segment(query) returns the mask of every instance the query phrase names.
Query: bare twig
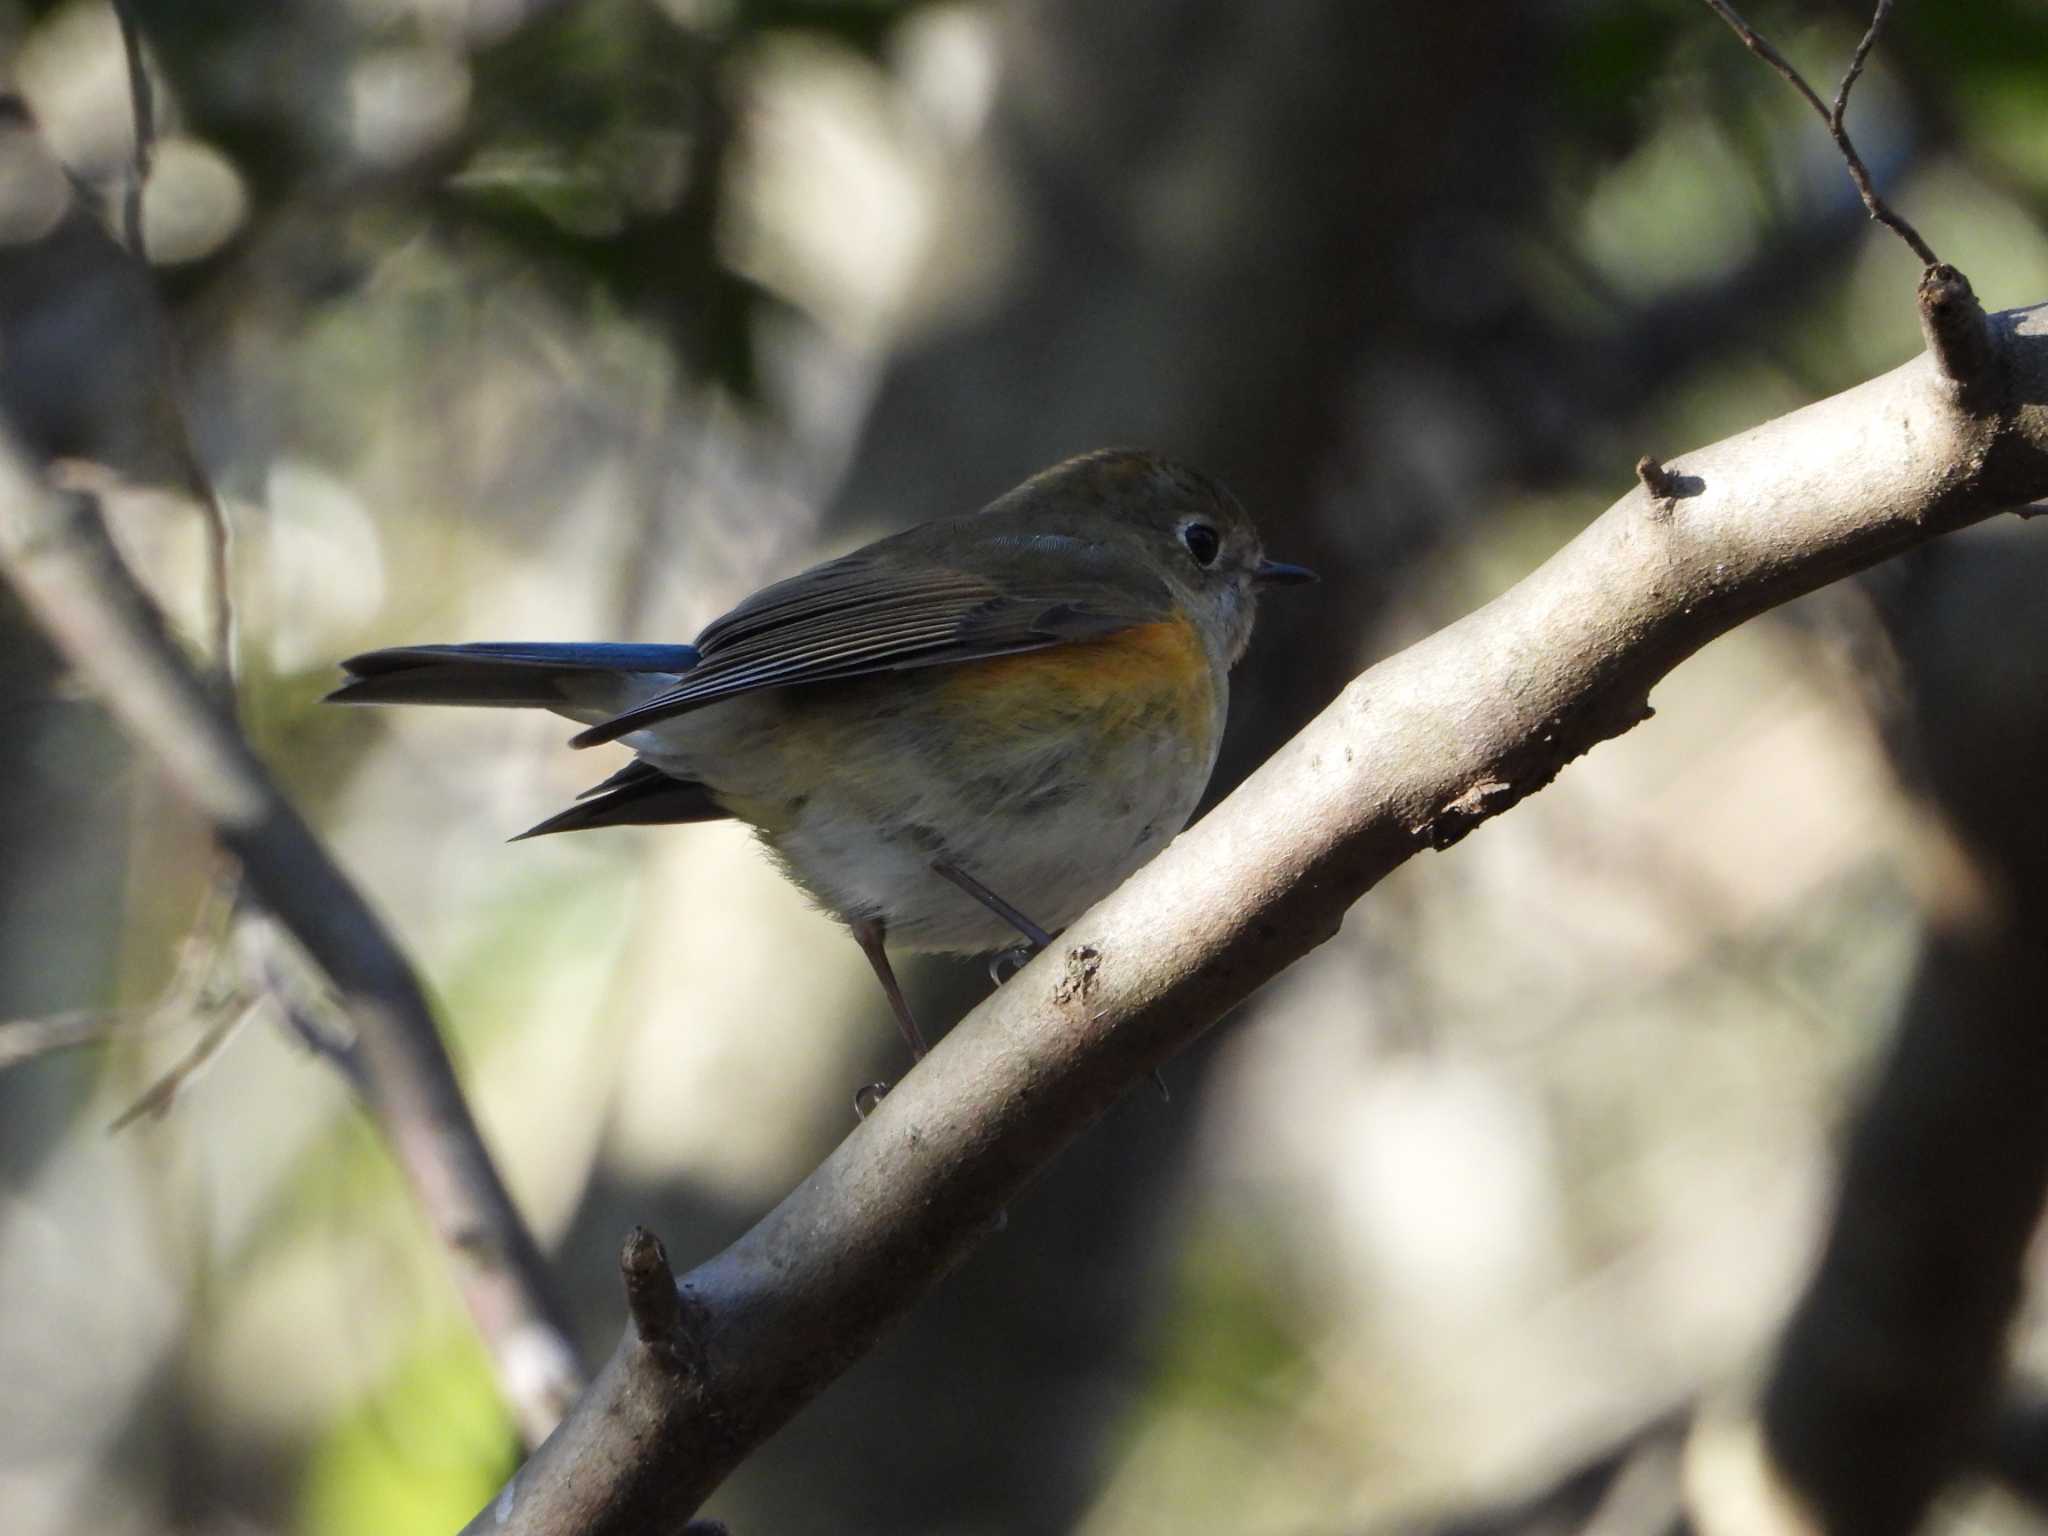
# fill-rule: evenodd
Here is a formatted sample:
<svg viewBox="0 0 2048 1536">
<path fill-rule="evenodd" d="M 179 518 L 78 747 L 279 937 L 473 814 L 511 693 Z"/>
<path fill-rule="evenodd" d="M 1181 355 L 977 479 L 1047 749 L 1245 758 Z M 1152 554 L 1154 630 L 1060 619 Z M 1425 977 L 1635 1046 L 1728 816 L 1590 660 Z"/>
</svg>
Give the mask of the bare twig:
<svg viewBox="0 0 2048 1536">
<path fill-rule="evenodd" d="M 96 1044 L 116 1034 L 149 1031 L 174 1020 L 188 1018 L 208 1007 L 207 988 L 218 963 L 221 920 L 233 899 L 224 882 L 217 879 L 207 885 L 180 942 L 174 970 L 151 1001 L 138 1007 L 79 1011 L 0 1023 L 0 1070 L 19 1065 L 47 1053 Z"/>
<path fill-rule="evenodd" d="M 1271 976 L 1334 934 L 1351 903 L 1420 849 L 1445 846 L 1548 783 L 1571 759 L 1642 720 L 1648 691 L 1685 657 L 1747 618 L 1893 554 L 2048 492 L 2048 365 L 2048 307 L 1990 321 L 2009 414 L 1968 410 L 1929 358 L 1684 458 L 1691 493 L 1671 517 L 1646 522 L 1636 488 L 1532 575 L 1478 612 L 1368 671 L 1233 794 L 954 1028 L 808 1180 L 740 1240 L 681 1279 L 685 1324 L 700 1371 L 658 1370 L 631 1330 L 586 1397 L 471 1529 L 499 1536 L 638 1531 L 693 1510 L 737 1462 L 850 1363 L 987 1234 L 1019 1189 L 1125 1092 Z"/>
<path fill-rule="evenodd" d="M 1733 29 L 1749 51 L 1763 59 L 1792 84 L 1826 122 L 1829 117 L 1829 109 L 1801 74 L 1725 0 L 1704 0 Z"/>
<path fill-rule="evenodd" d="M 109 1123 L 108 1130 L 116 1133 L 144 1117 L 159 1118 L 169 1111 L 182 1087 L 209 1065 L 232 1036 L 266 1006 L 263 999 L 251 1001 L 238 998 L 213 1010 L 214 1016 L 187 1051 L 141 1095 Z"/>
<path fill-rule="evenodd" d="M 272 923 L 254 913 L 237 928 L 236 939 L 247 986 L 273 999 L 287 1028 L 309 1051 L 332 1064 L 361 1096 L 368 1097 L 365 1068 L 353 1028 L 346 1015 L 328 998 L 317 997 L 299 965 L 288 965 L 282 942 Z"/>
<path fill-rule="evenodd" d="M 1878 0 L 1871 22 L 1859 42 L 1830 108 L 1790 62 L 1725 0 L 1703 0 L 1706 5 L 1722 18 L 1751 52 L 1766 62 L 1793 86 L 1822 119 L 1843 158 L 1850 175 L 1871 218 L 1894 231 L 1929 268 L 1939 264 L 1939 258 L 1914 227 L 1890 208 L 1876 189 L 1870 173 L 1846 130 L 1845 118 L 1849 97 L 1892 7 L 1893 0 Z"/>
<path fill-rule="evenodd" d="M 208 639 L 219 697 L 232 708 L 236 659 L 236 628 L 231 579 L 232 533 L 223 503 L 197 455 L 182 400 L 182 368 L 167 316 L 163 329 L 169 439 L 186 489 L 199 504 L 207 538 L 207 589 Z M 130 172 L 123 196 L 124 242 L 140 267 L 149 270 L 144 211 L 145 188 L 153 165 L 157 131 L 153 89 L 145 58 L 141 31 L 131 0 L 114 0 L 127 69 L 134 141 Z"/>
<path fill-rule="evenodd" d="M 1840 83 L 1831 109 L 1827 115 L 1831 131 L 1839 133 L 1845 116 L 1849 97 L 1865 66 L 1867 59 L 1890 12 L 1894 0 L 1877 0 L 1871 21 L 1852 54 L 1851 62 Z"/>
<path fill-rule="evenodd" d="M 153 91 L 144 57 L 139 25 L 132 9 L 132 0 L 113 0 L 124 52 L 131 103 L 133 143 L 131 168 L 123 199 L 124 210 L 123 227 L 125 242 L 139 263 L 148 264 L 143 214 L 144 189 L 152 167 L 155 133 Z"/>
<path fill-rule="evenodd" d="M 177 404 L 178 432 L 189 484 L 199 500 L 207 537 L 207 611 L 210 616 L 209 640 L 216 680 L 216 691 L 232 703 L 237 669 L 237 630 L 232 588 L 232 532 L 224 504 L 193 450 L 181 403 Z"/>
<path fill-rule="evenodd" d="M 1689 1405 L 1663 1410 L 1583 1456 L 1537 1491 L 1492 1507 L 1399 1522 L 1385 1536 L 1565 1536 L 1569 1533 L 1664 1531 L 1680 1509 L 1678 1460 L 1695 1413 Z M 1636 1508 L 1626 1522 L 1604 1518 L 1619 1491 L 1627 1492 Z M 1633 1471 L 1654 1463 L 1658 1486 L 1653 1500 L 1646 1489 L 1623 1486 L 1637 1481 Z M 1663 1522 L 1652 1524 L 1640 1506 L 1653 1501 Z"/>
<path fill-rule="evenodd" d="M 0 440 L 0 567 L 47 634 L 240 864 L 245 885 L 332 979 L 355 1026 L 362 1093 L 430 1221 L 455 1258 L 460 1286 L 495 1364 L 501 1389 L 530 1441 L 544 1436 L 576 1389 L 580 1374 L 563 1315 L 551 1297 L 543 1260 L 482 1142 L 414 972 L 366 903 L 273 783 L 204 682 L 187 667 L 146 594 L 123 563 L 90 496 L 60 496 L 36 481 L 10 440 Z"/>
<path fill-rule="evenodd" d="M 115 1133 L 143 1117 L 168 1113 L 182 1087 L 211 1061 L 246 1021 L 267 1007 L 305 1047 L 337 1068 L 360 1096 L 368 1091 L 353 1032 L 325 1017 L 296 970 L 286 965 L 273 923 L 243 900 L 237 875 L 224 870 L 187 936 L 180 968 L 153 1006 L 133 1013 L 102 1015 L 102 1034 L 113 1032 L 124 1021 L 135 1027 L 175 1017 L 212 1017 L 193 1046 L 108 1126 Z M 222 950 L 234 950 L 235 972 L 209 996 L 207 981 L 222 968 Z M 215 908 L 225 916 L 225 924 L 215 924 L 206 914 Z"/>
<path fill-rule="evenodd" d="M 0 1021 L 0 1071 L 52 1053 L 95 1044 L 134 1025 L 147 1014 L 122 1010 L 75 1010 L 62 1013 Z"/>
<path fill-rule="evenodd" d="M 158 1010 L 207 1013 L 213 1018 L 190 1048 L 108 1127 L 116 1132 L 144 1117 L 160 1117 L 168 1112 L 186 1083 L 206 1067 L 245 1022 L 269 1010 L 309 1049 L 333 1065 L 359 1094 L 368 1095 L 364 1067 L 353 1037 L 319 1017 L 300 980 L 285 968 L 272 925 L 259 913 L 251 911 L 231 892 L 230 934 L 240 972 L 221 996 L 212 998 L 173 986 Z M 211 958 L 218 944 L 203 946 Z M 190 947 L 203 948 L 196 938 Z"/>
</svg>

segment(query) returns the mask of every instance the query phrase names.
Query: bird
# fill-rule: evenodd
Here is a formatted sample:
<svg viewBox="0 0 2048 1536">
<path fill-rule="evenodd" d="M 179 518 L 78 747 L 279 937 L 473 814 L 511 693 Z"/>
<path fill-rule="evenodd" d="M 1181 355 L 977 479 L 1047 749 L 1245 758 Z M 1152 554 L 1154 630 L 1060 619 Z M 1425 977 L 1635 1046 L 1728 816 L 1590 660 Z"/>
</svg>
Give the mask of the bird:
<svg viewBox="0 0 2048 1536">
<path fill-rule="evenodd" d="M 938 518 L 766 586 L 712 622 L 689 644 L 502 642 L 402 645 L 349 657 L 331 702 L 544 708 L 582 724 L 571 747 L 623 742 L 634 759 L 519 839 L 600 828 L 735 819 L 750 826 L 790 879 L 849 930 L 874 971 L 914 1062 L 927 1043 L 898 982 L 886 949 L 1029 956 L 1156 854 L 1191 818 L 1215 766 L 1228 708 L 1230 670 L 1247 649 L 1261 592 L 1315 580 L 1307 568 L 1267 558 L 1251 517 L 1217 479 L 1144 449 L 1102 449 L 1055 464 L 975 512 Z"/>
</svg>

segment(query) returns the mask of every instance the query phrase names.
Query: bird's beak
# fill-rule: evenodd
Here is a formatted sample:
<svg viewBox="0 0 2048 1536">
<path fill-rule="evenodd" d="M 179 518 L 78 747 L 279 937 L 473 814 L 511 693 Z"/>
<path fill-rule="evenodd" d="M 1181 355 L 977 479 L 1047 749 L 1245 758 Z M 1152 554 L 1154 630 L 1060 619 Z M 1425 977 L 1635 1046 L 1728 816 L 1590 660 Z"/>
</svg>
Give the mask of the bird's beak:
<svg viewBox="0 0 2048 1536">
<path fill-rule="evenodd" d="M 1297 585 L 1315 582 L 1319 579 L 1315 572 L 1303 566 L 1264 559 L 1255 569 L 1253 577 L 1255 586 L 1260 588 Z"/>
</svg>

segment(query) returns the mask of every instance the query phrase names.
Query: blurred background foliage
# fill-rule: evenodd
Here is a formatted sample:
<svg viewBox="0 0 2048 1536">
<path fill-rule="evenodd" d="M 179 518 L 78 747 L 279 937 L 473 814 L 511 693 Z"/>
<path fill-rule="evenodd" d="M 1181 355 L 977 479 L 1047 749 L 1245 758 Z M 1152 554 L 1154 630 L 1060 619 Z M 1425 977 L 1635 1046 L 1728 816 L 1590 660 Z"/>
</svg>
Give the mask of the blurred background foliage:
<svg viewBox="0 0 2048 1536">
<path fill-rule="evenodd" d="M 419 958 L 513 1187 L 552 1251 L 594 1354 L 617 1333 L 616 1238 L 643 1221 L 689 1261 L 739 1233 L 847 1129 L 851 1088 L 900 1065 L 859 957 L 727 827 L 501 843 L 601 774 L 544 718 L 322 711 L 337 656 L 410 639 L 683 637 L 757 584 L 867 536 L 983 500 L 1067 452 L 1134 439 L 1193 458 L 1240 490 L 1278 553 L 1322 568 L 1323 587 L 1268 614 L 1241 678 L 1220 792 L 1367 661 L 1509 584 L 1626 486 L 1635 456 L 1709 441 L 1897 363 L 1917 349 L 1909 252 L 1869 226 L 1817 124 L 1700 6 L 1675 0 L 1464 3 L 992 0 L 138 0 L 164 132 L 144 206 L 155 270 L 144 281 L 107 234 L 133 144 L 118 35 L 105 3 L 1 1 L 0 204 L 0 407 L 37 451 L 119 470 L 118 532 L 197 645 L 202 532 L 176 476 L 173 401 L 231 509 L 244 719 Z M 1659 692 L 1659 717 L 1451 853 L 1404 868 L 1321 950 L 1093 1132 L 941 1293 L 733 1479 L 711 1511 L 754 1533 L 1355 1531 L 1506 1495 L 1691 1394 L 1742 1389 L 1806 1271 L 1845 1105 L 1897 1009 L 1962 811 L 1928 784 L 1910 675 L 1943 698 L 1941 750 L 2014 729 L 2043 655 L 2039 539 L 1992 526 L 1717 643 Z M 243 1025 L 161 1119 L 105 1130 L 205 1023 L 150 1012 L 213 875 L 203 840 L 0 600 L 0 1019 L 128 1007 L 124 1027 L 0 1073 L 0 1502 L 9 1532 L 445 1532 L 476 1509 L 516 1461 L 516 1440 L 425 1229 L 334 1075 L 261 1018 Z M 1994 308 L 2048 299 L 2048 13 L 2034 0 L 1902 4 L 1850 119 L 1882 184 Z M 1832 81 L 1866 19 L 1859 5 L 1784 0 L 1752 14 L 1815 79 Z M 917 971 L 927 1017 L 954 1017 L 986 984 L 968 963 Z M 1952 1530 L 2039 1529 L 1993 1489 L 1944 1511 Z"/>
</svg>

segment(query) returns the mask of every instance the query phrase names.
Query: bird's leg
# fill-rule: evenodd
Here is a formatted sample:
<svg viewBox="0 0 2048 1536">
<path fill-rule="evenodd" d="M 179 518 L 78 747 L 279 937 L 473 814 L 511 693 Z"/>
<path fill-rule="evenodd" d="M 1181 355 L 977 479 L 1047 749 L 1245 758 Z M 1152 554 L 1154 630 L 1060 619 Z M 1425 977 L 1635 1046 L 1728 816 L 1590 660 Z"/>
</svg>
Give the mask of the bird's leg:
<svg viewBox="0 0 2048 1536">
<path fill-rule="evenodd" d="M 1032 921 L 1019 910 L 949 861 L 939 860 L 931 865 L 934 871 L 984 906 L 1023 935 L 1025 942 L 993 954 L 987 964 L 991 984 L 999 987 L 1040 951 L 1051 944 L 1053 936 Z"/>
<path fill-rule="evenodd" d="M 934 872 L 956 885 L 1024 935 L 1025 943 L 999 952 L 990 958 L 989 972 L 992 983 L 999 986 L 1039 952 L 1052 944 L 1054 936 L 1033 922 L 1012 905 L 948 861 L 940 860 L 931 864 Z M 1150 1075 L 1163 1101 L 1170 1102 L 1170 1095 L 1162 1075 L 1156 1068 Z"/>
<path fill-rule="evenodd" d="M 868 960 L 887 998 L 914 1062 L 926 1055 L 927 1047 L 887 957 L 884 946 L 885 926 L 879 918 L 856 921 L 850 924 L 852 934 Z"/>
<path fill-rule="evenodd" d="M 989 889 L 950 861 L 938 860 L 931 865 L 933 871 L 959 888 L 1019 932 L 1025 940 L 1026 959 L 1051 945 L 1054 936 L 1035 923 L 1017 908 Z M 996 969 L 1005 957 L 1014 954 L 1013 950 L 1004 952 L 991 961 L 991 979 L 999 985 L 1007 977 L 996 975 Z"/>
</svg>

